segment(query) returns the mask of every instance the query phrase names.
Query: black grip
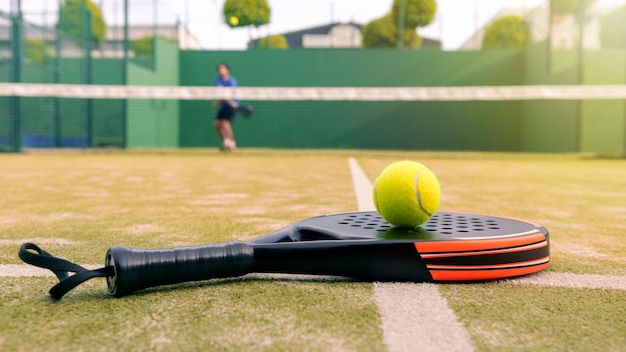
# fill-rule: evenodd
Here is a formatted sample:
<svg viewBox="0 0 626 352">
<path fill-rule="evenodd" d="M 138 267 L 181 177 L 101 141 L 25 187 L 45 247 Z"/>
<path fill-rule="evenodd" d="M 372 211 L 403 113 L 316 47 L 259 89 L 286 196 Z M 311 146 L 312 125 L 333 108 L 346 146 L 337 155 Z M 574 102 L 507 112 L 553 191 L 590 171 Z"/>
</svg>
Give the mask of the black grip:
<svg viewBox="0 0 626 352">
<path fill-rule="evenodd" d="M 107 283 L 110 293 L 116 296 L 122 296 L 144 288 L 193 281 L 240 276 L 248 273 L 254 268 L 254 250 L 251 245 L 238 241 L 233 241 L 222 244 L 149 250 L 130 248 L 122 246 L 114 246 L 107 251 L 106 258 L 106 266 L 114 267 L 114 276 L 107 277 Z"/>
</svg>

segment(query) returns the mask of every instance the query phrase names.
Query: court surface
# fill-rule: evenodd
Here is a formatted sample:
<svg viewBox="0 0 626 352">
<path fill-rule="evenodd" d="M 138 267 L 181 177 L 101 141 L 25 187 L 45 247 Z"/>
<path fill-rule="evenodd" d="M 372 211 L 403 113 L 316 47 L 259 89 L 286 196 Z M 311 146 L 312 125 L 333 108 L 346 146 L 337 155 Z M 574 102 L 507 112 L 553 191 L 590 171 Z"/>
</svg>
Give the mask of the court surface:
<svg viewBox="0 0 626 352">
<path fill-rule="evenodd" d="M 0 263 L 1 306 L 0 346 L 4 350 L 172 350 L 213 349 L 381 351 L 427 350 L 623 350 L 626 346 L 626 263 L 623 224 L 626 219 L 626 164 L 623 159 L 604 159 L 581 155 L 314 150 L 243 149 L 234 154 L 224 155 L 212 150 L 187 150 L 49 153 L 1 156 Z M 439 177 L 443 194 L 441 210 L 468 212 L 523 219 L 542 224 L 550 230 L 551 264 L 545 272 L 523 278 L 473 284 L 416 284 L 366 283 L 331 277 L 258 275 L 149 289 L 121 299 L 109 298 L 104 280 L 93 280 L 71 292 L 59 302 L 48 301 L 47 291 L 55 282 L 54 276 L 22 264 L 15 253 L 23 242 L 33 241 L 55 255 L 88 265 L 101 266 L 106 249 L 115 244 L 147 248 L 167 247 L 249 239 L 310 216 L 370 208 L 369 185 L 387 164 L 404 158 L 426 163 Z"/>
</svg>

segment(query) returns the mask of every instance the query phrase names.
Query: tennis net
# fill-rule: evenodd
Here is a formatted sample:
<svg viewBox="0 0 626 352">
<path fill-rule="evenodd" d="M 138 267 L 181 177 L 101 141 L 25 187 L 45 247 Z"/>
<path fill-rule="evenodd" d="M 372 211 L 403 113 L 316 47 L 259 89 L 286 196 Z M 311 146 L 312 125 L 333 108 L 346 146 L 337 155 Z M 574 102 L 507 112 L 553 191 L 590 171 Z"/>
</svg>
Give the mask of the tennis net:
<svg viewBox="0 0 626 352">
<path fill-rule="evenodd" d="M 244 87 L 138 86 L 0 83 L 0 148 L 7 150 L 42 147 L 115 147 L 138 148 L 181 147 L 207 147 L 219 145 L 219 140 L 211 125 L 217 110 L 211 102 L 223 99 L 236 99 L 255 108 L 251 119 L 239 117 L 233 123 L 239 146 L 283 148 L 339 148 L 572 152 L 592 152 L 623 153 L 626 146 L 626 85 L 562 86 L 390 87 Z"/>
</svg>

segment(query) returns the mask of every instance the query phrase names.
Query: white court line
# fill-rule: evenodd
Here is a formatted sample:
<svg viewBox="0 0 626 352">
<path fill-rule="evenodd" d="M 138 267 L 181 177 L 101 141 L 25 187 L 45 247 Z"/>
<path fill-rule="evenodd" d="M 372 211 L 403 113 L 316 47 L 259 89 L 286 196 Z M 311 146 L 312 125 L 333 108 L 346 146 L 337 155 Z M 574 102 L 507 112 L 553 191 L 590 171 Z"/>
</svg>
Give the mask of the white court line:
<svg viewBox="0 0 626 352">
<path fill-rule="evenodd" d="M 50 270 L 28 265 L 14 265 L 10 264 L 8 265 L 0 265 L 0 277 L 38 277 L 55 276 Z"/>
<path fill-rule="evenodd" d="M 388 351 L 470 351 L 474 350 L 469 335 L 452 310 L 448 307 L 447 302 L 441 295 L 437 285 L 424 283 L 385 283 L 375 282 L 374 287 L 375 300 L 378 306 L 380 315 L 384 341 Z M 355 159 L 351 157 L 348 161 L 353 180 L 359 211 L 366 211 L 375 210 L 372 198 L 372 184 Z"/>
<path fill-rule="evenodd" d="M 351 172 L 354 189 L 356 195 L 357 201 L 358 210 L 363 211 L 376 211 L 375 207 L 372 194 L 372 184 L 367 176 L 358 163 L 354 157 L 348 158 L 349 167 Z"/>
<path fill-rule="evenodd" d="M 539 273 L 512 279 L 499 280 L 501 282 L 511 284 L 518 284 L 533 285 L 551 287 L 589 288 L 594 289 L 603 289 L 626 290 L 626 276 L 610 275 L 586 274 L 561 273 L 555 272 L 539 272 Z"/>
<path fill-rule="evenodd" d="M 0 277 L 42 277 L 55 276 L 51 270 L 28 265 L 1 264 L 0 265 Z M 96 265 L 91 264 L 87 265 L 81 265 L 90 270 L 94 270 L 103 266 L 104 265 Z"/>
</svg>

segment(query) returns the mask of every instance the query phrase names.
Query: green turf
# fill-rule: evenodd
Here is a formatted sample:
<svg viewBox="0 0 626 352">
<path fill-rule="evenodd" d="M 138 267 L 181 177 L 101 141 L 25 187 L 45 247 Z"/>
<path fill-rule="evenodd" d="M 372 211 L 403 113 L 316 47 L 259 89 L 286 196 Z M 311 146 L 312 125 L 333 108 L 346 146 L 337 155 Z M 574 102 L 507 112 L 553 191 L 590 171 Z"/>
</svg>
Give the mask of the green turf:
<svg viewBox="0 0 626 352">
<path fill-rule="evenodd" d="M 118 299 L 109 297 L 102 290 L 103 282 L 95 282 L 55 303 L 46 300 L 44 290 L 36 289 L 48 286 L 51 280 L 11 278 L 3 282 L 3 305 L 0 311 L 5 322 L 0 330 L 0 346 L 6 351 L 98 350 L 137 351 L 176 350 L 216 350 L 237 351 L 254 349 L 273 351 L 296 350 L 328 351 L 333 350 L 383 350 L 378 324 L 377 309 L 371 297 L 370 284 L 312 281 L 223 280 L 146 290 L 138 294 Z"/>
<path fill-rule="evenodd" d="M 18 242 L 28 238 L 52 241 L 60 239 L 73 242 L 72 246 L 51 244 L 47 246 L 59 254 L 83 262 L 101 261 L 107 248 L 114 244 L 143 247 L 156 247 L 189 245 L 238 239 L 245 240 L 282 227 L 300 219 L 321 214 L 353 210 L 356 204 L 346 159 L 316 156 L 293 158 L 235 157 L 184 155 L 128 155 L 122 154 L 82 155 L 61 155 L 0 156 L 4 166 L 1 171 L 4 208 L 0 210 L 0 227 L 3 243 Z M 0 255 L 1 263 L 19 263 L 12 246 L 3 246 Z M 313 172 L 301 172 L 314 164 Z"/>
<path fill-rule="evenodd" d="M 549 271 L 585 274 L 626 275 L 626 244 L 621 226 L 626 219 L 626 161 L 591 159 L 575 155 L 544 155 L 483 153 L 418 153 L 383 151 L 320 151 L 244 150 L 226 156 L 210 150 L 186 150 L 20 155 L 0 155 L 0 192 L 4 206 L 0 208 L 0 264 L 21 264 L 16 254 L 21 242 L 33 240 L 52 253 L 80 263 L 101 264 L 106 249 L 115 244 L 151 248 L 249 239 L 313 215 L 355 210 L 356 204 L 346 157 L 355 155 L 372 180 L 389 162 L 406 158 L 423 162 L 437 174 L 442 184 L 442 210 L 484 213 L 539 222 L 550 230 L 552 256 Z M 101 278 L 85 284 L 55 304 L 46 298 L 55 278 L 1 278 L 0 283 L 0 350 L 17 350 L 375 350 L 383 350 L 382 334 L 370 283 L 343 282 L 236 279 L 209 281 L 148 290 L 120 299 L 109 298 Z M 475 285 L 443 285 L 439 288 L 470 333 L 477 350 L 619 350 L 624 344 L 625 291 L 533 287 L 487 283 Z"/>
<path fill-rule="evenodd" d="M 624 291 L 566 288 L 554 288 L 487 283 L 470 285 L 443 285 L 439 287 L 451 307 L 455 310 L 471 335 L 473 344 L 481 351 L 623 351 L 626 346 L 626 295 Z"/>
</svg>

